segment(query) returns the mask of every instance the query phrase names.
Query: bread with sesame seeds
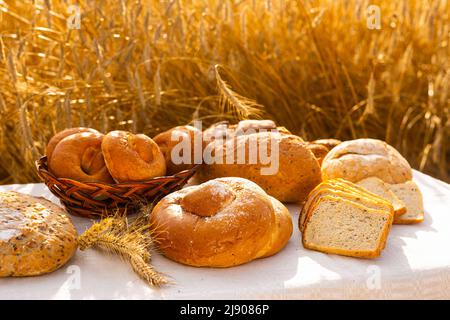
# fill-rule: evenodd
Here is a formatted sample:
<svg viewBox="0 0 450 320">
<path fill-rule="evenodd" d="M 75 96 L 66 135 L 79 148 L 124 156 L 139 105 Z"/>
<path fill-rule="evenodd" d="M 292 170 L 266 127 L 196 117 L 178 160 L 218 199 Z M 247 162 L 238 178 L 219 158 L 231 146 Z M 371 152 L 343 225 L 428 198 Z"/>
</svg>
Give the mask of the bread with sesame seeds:
<svg viewBox="0 0 450 320">
<path fill-rule="evenodd" d="M 49 273 L 63 266 L 75 253 L 77 246 L 77 232 L 71 221 L 62 208 L 45 199 L 19 193 L 12 191 L 7 192 L 0 192 L 0 277 L 34 276 Z"/>
</svg>

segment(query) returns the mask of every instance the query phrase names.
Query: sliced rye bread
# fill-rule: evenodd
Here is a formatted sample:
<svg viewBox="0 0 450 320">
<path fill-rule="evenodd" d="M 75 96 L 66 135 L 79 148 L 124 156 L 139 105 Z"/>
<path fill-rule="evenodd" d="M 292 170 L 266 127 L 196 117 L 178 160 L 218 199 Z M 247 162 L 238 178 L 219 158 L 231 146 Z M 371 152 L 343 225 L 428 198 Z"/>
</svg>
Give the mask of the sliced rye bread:
<svg viewBox="0 0 450 320">
<path fill-rule="evenodd" d="M 394 216 L 397 217 L 402 215 L 406 213 L 406 204 L 397 197 L 394 192 L 390 190 L 390 185 L 386 183 L 380 179 L 376 177 L 368 177 L 356 183 L 358 185 L 379 196 L 391 203 L 394 209 Z"/>
<path fill-rule="evenodd" d="M 381 254 L 381 250 L 385 247 L 386 242 L 393 220 L 393 211 L 379 210 L 368 208 L 358 203 L 337 197 L 329 196 L 322 196 L 311 209 L 306 218 L 306 225 L 302 237 L 302 241 L 305 248 L 324 252 L 362 258 L 376 258 Z"/>
<path fill-rule="evenodd" d="M 388 185 L 394 194 L 406 204 L 406 213 L 394 219 L 394 224 L 415 224 L 424 221 L 424 214 L 423 197 L 421 192 L 419 188 L 416 183 L 412 181 L 405 182 L 407 183 L 394 184 Z"/>
<path fill-rule="evenodd" d="M 385 200 L 361 187 L 355 185 L 342 179 L 330 179 L 319 184 L 309 195 L 306 202 L 303 206 L 299 216 L 299 227 L 300 231 L 304 230 L 306 215 L 310 205 L 316 201 L 317 197 L 329 194 L 335 194 L 350 200 L 355 200 L 375 209 L 386 210 L 393 210 L 391 204 Z"/>
</svg>

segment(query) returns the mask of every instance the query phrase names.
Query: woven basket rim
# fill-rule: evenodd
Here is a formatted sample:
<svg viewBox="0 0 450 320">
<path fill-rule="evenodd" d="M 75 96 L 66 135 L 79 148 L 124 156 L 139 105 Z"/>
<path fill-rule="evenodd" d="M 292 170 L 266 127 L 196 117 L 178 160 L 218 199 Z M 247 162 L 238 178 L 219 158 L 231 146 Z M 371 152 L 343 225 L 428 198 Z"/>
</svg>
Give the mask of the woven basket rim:
<svg viewBox="0 0 450 320">
<path fill-rule="evenodd" d="M 144 181 L 138 181 L 115 183 L 91 182 L 84 182 L 67 178 L 60 178 L 56 177 L 53 173 L 48 170 L 47 156 L 43 154 L 39 159 L 35 161 L 35 165 L 38 172 L 39 176 L 41 176 L 41 171 L 45 171 L 47 175 L 48 175 L 55 180 L 65 184 L 74 182 L 79 184 L 81 183 L 85 185 L 94 187 L 103 186 L 119 187 L 128 188 L 138 185 L 151 185 L 158 181 L 168 179 L 175 179 L 188 173 L 194 172 L 198 170 L 201 164 L 197 164 L 193 167 L 179 172 L 173 175 L 155 177 Z"/>
</svg>

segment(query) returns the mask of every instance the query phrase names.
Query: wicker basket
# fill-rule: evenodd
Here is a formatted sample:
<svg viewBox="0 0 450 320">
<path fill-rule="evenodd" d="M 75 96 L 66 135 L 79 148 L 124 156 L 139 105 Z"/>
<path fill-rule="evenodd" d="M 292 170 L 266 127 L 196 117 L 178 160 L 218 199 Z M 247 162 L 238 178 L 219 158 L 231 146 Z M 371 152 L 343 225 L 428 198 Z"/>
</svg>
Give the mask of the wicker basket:
<svg viewBox="0 0 450 320">
<path fill-rule="evenodd" d="M 172 176 L 166 176 L 154 178 L 147 181 L 141 182 L 109 184 L 97 183 L 86 183 L 64 178 L 58 178 L 48 171 L 47 162 L 47 157 L 43 155 L 36 163 L 37 173 L 52 193 L 58 197 L 69 213 L 83 217 L 96 218 L 110 214 L 117 211 L 131 213 L 142 203 L 154 203 L 166 195 L 181 188 L 193 175 L 199 167 L 198 165 L 189 170 L 182 171 Z"/>
</svg>

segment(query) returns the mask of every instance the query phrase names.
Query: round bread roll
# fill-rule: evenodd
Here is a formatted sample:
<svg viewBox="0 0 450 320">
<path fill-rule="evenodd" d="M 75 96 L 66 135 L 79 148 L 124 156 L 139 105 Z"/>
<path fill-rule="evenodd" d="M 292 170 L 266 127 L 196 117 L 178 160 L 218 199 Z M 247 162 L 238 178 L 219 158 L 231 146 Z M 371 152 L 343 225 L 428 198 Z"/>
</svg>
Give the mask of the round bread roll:
<svg viewBox="0 0 450 320">
<path fill-rule="evenodd" d="M 323 160 L 321 168 L 322 176 L 323 180 L 335 178 L 342 178 L 352 182 L 356 182 L 369 177 L 377 177 L 386 182 L 392 184 L 403 183 L 412 179 L 412 171 L 410 166 L 406 159 L 394 148 L 385 142 L 377 139 L 357 139 L 343 142 L 331 150 Z"/>
<path fill-rule="evenodd" d="M 48 169 L 59 178 L 66 178 L 84 182 L 91 182 L 112 183 L 114 182 L 106 167 L 101 148 L 101 146 L 104 135 L 100 133 L 90 132 L 81 132 L 66 136 L 57 144 L 48 160 Z"/>
<path fill-rule="evenodd" d="M 101 147 L 105 160 L 106 165 L 111 175 L 116 182 L 123 182 L 142 181 L 166 175 L 166 166 L 164 156 L 155 142 L 149 137 L 143 134 L 133 134 L 128 131 L 110 131 L 104 138 Z"/>
<path fill-rule="evenodd" d="M 77 246 L 77 232 L 70 219 L 60 207 L 47 200 L 26 195 L 10 191 L 12 192 L 0 192 L 0 277 L 19 276 L 34 276 L 52 272 L 65 264 L 75 253 Z"/>
<path fill-rule="evenodd" d="M 46 150 L 47 159 L 51 159 L 50 158 L 56 146 L 61 140 L 70 135 L 83 132 L 99 133 L 101 133 L 96 130 L 91 128 L 81 127 L 74 127 L 76 128 L 71 128 L 63 130 L 54 135 L 50 140 L 47 145 Z"/>
<path fill-rule="evenodd" d="M 161 200 L 152 211 L 150 218 L 151 224 L 157 228 L 159 237 L 158 245 L 161 251 L 166 257 L 183 264 L 200 267 L 230 267 L 275 254 L 283 248 L 291 237 L 293 228 L 291 216 L 286 207 L 273 197 L 267 195 L 261 188 L 251 181 L 240 178 L 229 177 L 209 181 L 200 185 L 188 187 L 170 194 Z"/>
<path fill-rule="evenodd" d="M 214 149 L 212 153 L 214 157 L 222 151 L 223 157 L 222 163 L 205 164 L 200 169 L 197 176 L 200 182 L 220 177 L 240 177 L 248 179 L 256 183 L 270 195 L 283 202 L 302 202 L 313 188 L 321 182 L 320 165 L 312 153 L 300 137 L 284 134 L 269 132 L 260 132 L 247 135 L 237 136 L 223 144 L 212 143 L 207 146 L 205 153 L 210 149 Z M 234 159 L 233 163 L 227 163 L 226 154 L 239 154 L 239 150 L 245 150 L 245 161 L 235 161 L 239 158 Z M 269 156 L 265 165 L 259 155 L 261 153 Z M 273 153 L 272 152 L 272 143 L 278 147 L 278 155 L 275 148 Z M 251 155 L 248 149 L 252 149 Z M 256 150 L 253 145 L 257 145 Z M 271 166 L 272 170 L 267 170 Z M 262 170 L 266 170 L 264 174 Z"/>
<path fill-rule="evenodd" d="M 178 126 L 157 135 L 153 139 L 158 145 L 165 158 L 167 171 L 167 175 L 172 175 L 181 171 L 191 169 L 195 165 L 194 161 L 195 139 L 199 139 L 200 143 L 202 143 L 202 131 L 192 126 L 186 125 L 184 126 Z M 190 160 L 185 163 L 176 164 L 172 159 L 172 151 L 181 141 L 188 141 L 190 144 Z M 185 155 L 182 152 L 175 154 L 183 159 Z M 202 150 L 202 145 L 200 145 L 200 153 Z"/>
</svg>

